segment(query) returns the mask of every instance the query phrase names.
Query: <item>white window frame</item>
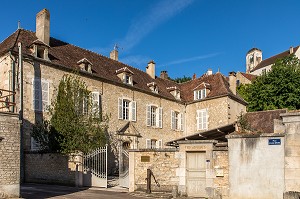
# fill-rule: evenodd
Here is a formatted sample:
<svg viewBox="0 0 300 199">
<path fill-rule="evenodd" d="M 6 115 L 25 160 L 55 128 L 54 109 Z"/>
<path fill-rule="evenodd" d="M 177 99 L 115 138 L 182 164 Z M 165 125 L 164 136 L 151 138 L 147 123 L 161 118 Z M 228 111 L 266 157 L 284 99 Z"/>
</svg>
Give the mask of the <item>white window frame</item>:
<svg viewBox="0 0 300 199">
<path fill-rule="evenodd" d="M 206 88 L 203 89 L 194 91 L 194 100 L 198 100 L 206 98 L 207 94 Z"/>
<path fill-rule="evenodd" d="M 200 109 L 202 110 L 197 110 L 196 122 L 197 124 L 197 130 L 207 130 L 208 128 L 208 123 L 209 125 L 208 118 L 209 118 L 208 113 L 208 109 Z"/>
<path fill-rule="evenodd" d="M 118 119 L 123 120 L 132 121 L 136 121 L 136 102 L 125 98 L 118 98 Z M 125 103 L 128 103 L 128 106 L 126 107 L 124 107 Z M 125 114 L 124 110 L 128 110 L 126 112 Z"/>
<path fill-rule="evenodd" d="M 98 91 L 94 91 L 90 94 L 92 95 L 92 114 L 95 115 L 93 114 L 97 115 L 101 115 L 101 96 L 99 92 Z"/>
<path fill-rule="evenodd" d="M 175 111 L 171 110 L 171 128 L 172 130 L 176 130 L 183 131 L 184 118 L 184 114 L 179 112 L 180 111 Z"/>
<path fill-rule="evenodd" d="M 158 107 L 157 105 L 153 105 L 151 104 L 146 106 L 146 125 L 150 127 L 162 128 L 162 116 L 163 112 L 162 107 Z"/>
<path fill-rule="evenodd" d="M 146 139 L 146 149 L 158 149 L 163 148 L 163 144 L 162 146 L 163 142 L 162 139 L 158 140 L 154 139 Z"/>
<path fill-rule="evenodd" d="M 50 94 L 49 89 L 50 89 L 49 85 L 50 85 L 49 81 L 42 79 L 37 78 L 33 78 L 32 81 L 32 109 L 35 111 L 41 111 L 47 112 L 47 107 L 49 106 L 50 102 Z M 46 84 L 46 91 L 44 88 L 43 84 Z M 38 96 L 35 96 L 36 91 L 38 92 Z M 36 109 L 36 105 L 38 102 L 38 106 Z M 36 83 L 38 86 L 40 87 L 36 87 Z M 45 96 L 46 95 L 48 96 Z"/>
<path fill-rule="evenodd" d="M 126 73 L 124 73 L 123 78 L 123 82 L 126 84 L 132 85 L 133 83 L 132 79 L 132 75 L 130 75 Z"/>
</svg>

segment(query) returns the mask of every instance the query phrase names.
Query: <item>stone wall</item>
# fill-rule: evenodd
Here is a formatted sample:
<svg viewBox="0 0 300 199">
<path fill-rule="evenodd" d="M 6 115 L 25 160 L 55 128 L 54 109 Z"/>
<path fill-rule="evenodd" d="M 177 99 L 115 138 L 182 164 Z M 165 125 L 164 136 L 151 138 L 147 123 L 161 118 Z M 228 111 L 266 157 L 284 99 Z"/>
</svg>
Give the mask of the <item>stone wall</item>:
<svg viewBox="0 0 300 199">
<path fill-rule="evenodd" d="M 147 169 L 151 170 L 153 174 L 151 181 L 151 187 L 152 191 L 162 191 L 171 192 L 174 186 L 178 187 L 178 182 L 179 180 L 177 176 L 176 177 L 177 168 L 179 168 L 179 159 L 176 155 L 176 149 L 158 149 L 152 150 L 133 150 L 129 152 L 129 177 L 130 175 L 129 183 L 130 183 L 129 187 L 129 191 L 141 190 L 144 191 L 147 189 L 146 186 L 147 184 L 145 179 L 147 176 Z"/>
<path fill-rule="evenodd" d="M 75 171 L 76 165 L 72 162 L 69 161 L 69 157 L 58 153 L 45 153 L 29 152 L 24 153 L 25 169 L 25 182 L 36 183 L 59 184 L 66 185 L 70 185 L 75 186 L 75 175 L 76 177 Z"/>
<path fill-rule="evenodd" d="M 19 119 L 17 114 L 7 113 L 0 113 L 0 198 L 7 197 L 19 197 L 20 191 L 20 126 Z"/>
</svg>

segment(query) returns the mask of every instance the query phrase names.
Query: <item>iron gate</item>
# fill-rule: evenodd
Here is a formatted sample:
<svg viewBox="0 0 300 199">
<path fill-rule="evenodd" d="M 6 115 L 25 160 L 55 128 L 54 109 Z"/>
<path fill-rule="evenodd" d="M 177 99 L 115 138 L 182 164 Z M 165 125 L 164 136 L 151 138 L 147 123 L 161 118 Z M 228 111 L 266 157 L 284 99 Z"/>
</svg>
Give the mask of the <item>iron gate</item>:
<svg viewBox="0 0 300 199">
<path fill-rule="evenodd" d="M 107 144 L 105 147 L 101 147 L 96 149 L 89 153 L 85 153 L 83 157 L 83 185 L 86 186 L 104 187 L 107 188 Z"/>
<path fill-rule="evenodd" d="M 129 155 L 128 151 L 123 149 L 120 154 L 120 159 L 119 164 L 120 162 L 119 169 L 119 185 L 123 187 L 129 188 Z"/>
</svg>

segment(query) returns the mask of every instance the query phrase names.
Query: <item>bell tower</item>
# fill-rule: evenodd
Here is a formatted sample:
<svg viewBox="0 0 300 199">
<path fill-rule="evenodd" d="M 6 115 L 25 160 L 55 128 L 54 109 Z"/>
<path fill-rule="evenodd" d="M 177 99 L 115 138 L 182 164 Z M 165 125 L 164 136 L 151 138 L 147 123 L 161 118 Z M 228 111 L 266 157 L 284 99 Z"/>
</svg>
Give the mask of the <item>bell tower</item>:
<svg viewBox="0 0 300 199">
<path fill-rule="evenodd" d="M 250 71 L 256 67 L 262 60 L 262 51 L 259 49 L 257 48 L 253 48 L 247 52 L 246 57 L 246 73 L 250 73 Z"/>
</svg>

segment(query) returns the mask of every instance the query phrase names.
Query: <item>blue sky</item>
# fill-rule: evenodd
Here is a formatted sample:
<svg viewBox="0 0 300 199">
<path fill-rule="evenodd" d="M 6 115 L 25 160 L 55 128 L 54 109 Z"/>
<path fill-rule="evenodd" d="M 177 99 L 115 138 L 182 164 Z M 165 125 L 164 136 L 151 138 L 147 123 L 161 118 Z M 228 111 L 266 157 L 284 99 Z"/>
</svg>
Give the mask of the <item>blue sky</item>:
<svg viewBox="0 0 300 199">
<path fill-rule="evenodd" d="M 50 11 L 51 18 L 50 27 L 51 36 L 83 48 L 108 56 L 114 45 L 118 44 L 120 61 L 144 70 L 148 62 L 153 59 L 156 63 L 156 76 L 163 70 L 167 70 L 170 77 L 192 76 L 195 72 L 199 77 L 210 68 L 215 72 L 219 70 L 226 75 L 231 71 L 245 71 L 245 56 L 247 51 L 255 46 L 263 51 L 263 59 L 286 50 L 291 46 L 296 46 L 300 44 L 300 33 L 299 18 L 300 0 L 249 0 L 141 0 L 88 0 L 84 1 L 78 0 L 17 0 L 12 3 L 8 1 L 1 2 L 0 23 L 0 41 L 2 41 L 17 29 L 18 20 L 22 21 L 20 26 L 25 29 L 35 31 L 35 16 L 41 9 L 46 8 Z"/>
</svg>

